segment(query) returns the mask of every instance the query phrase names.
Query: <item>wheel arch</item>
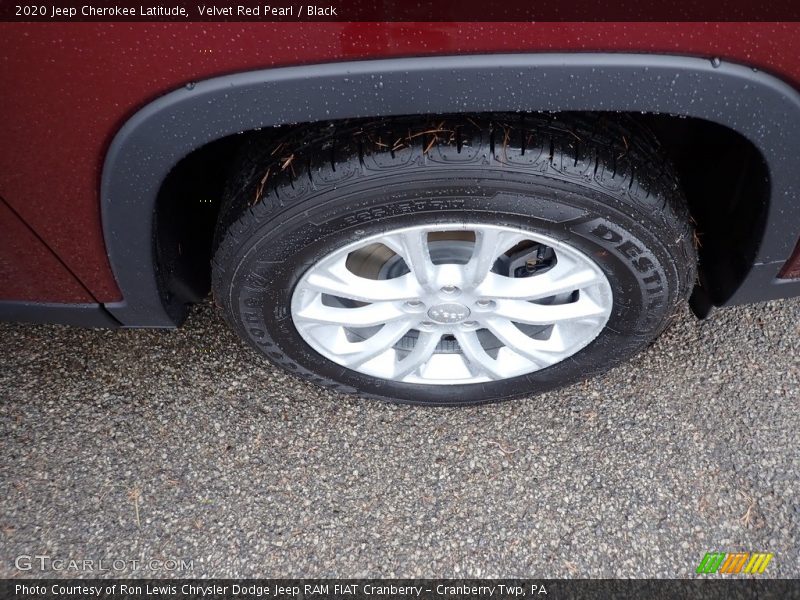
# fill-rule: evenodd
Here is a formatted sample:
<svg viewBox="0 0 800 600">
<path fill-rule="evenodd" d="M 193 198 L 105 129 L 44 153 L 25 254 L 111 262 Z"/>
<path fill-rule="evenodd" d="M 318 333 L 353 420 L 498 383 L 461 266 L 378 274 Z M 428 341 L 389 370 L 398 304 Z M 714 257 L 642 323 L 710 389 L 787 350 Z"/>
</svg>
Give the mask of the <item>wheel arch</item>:
<svg viewBox="0 0 800 600">
<path fill-rule="evenodd" d="M 192 84 L 161 97 L 138 111 L 117 133 L 106 156 L 101 179 L 101 209 L 105 239 L 112 267 L 124 299 L 105 307 L 126 326 L 172 327 L 180 323 L 198 291 L 179 284 L 185 277 L 169 273 L 159 247 L 159 227 L 172 218 L 185 218 L 158 212 L 159 198 L 169 191 L 170 176 L 187 156 L 225 156 L 237 133 L 296 123 L 367 117 L 465 112 L 563 111 L 603 111 L 636 112 L 681 116 L 716 124 L 747 140 L 763 160 L 769 181 L 762 222 L 755 225 L 753 245 L 743 265 L 695 295 L 699 308 L 713 304 L 733 304 L 800 294 L 800 281 L 781 280 L 776 276 L 794 247 L 800 215 L 800 172 L 789 162 L 800 153 L 800 95 L 791 87 L 771 75 L 739 65 L 696 58 L 637 54 L 514 54 L 374 60 L 271 69 L 229 75 Z M 201 211 L 191 218 L 212 218 Z M 178 289 L 166 282 L 178 281 Z"/>
</svg>

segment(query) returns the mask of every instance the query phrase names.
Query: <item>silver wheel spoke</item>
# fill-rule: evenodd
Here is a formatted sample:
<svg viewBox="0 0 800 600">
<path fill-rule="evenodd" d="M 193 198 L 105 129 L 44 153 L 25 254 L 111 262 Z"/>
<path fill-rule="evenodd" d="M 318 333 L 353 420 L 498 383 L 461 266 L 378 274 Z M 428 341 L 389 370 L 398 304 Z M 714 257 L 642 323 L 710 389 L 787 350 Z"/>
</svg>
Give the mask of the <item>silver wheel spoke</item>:
<svg viewBox="0 0 800 600">
<path fill-rule="evenodd" d="M 341 364 L 352 368 L 357 367 L 375 358 L 384 353 L 391 351 L 394 344 L 406 334 L 411 328 L 409 323 L 405 321 L 386 324 L 382 329 L 366 340 L 354 343 L 342 344 L 338 353 L 342 359 Z"/>
<path fill-rule="evenodd" d="M 536 304 L 522 300 L 513 300 L 503 299 L 497 300 L 494 312 L 496 316 L 505 318 L 518 323 L 538 325 L 546 325 L 558 322 L 590 318 L 600 318 L 604 316 L 606 309 L 600 306 L 586 295 L 581 295 L 577 301 L 563 304 L 546 305 L 542 304 Z"/>
<path fill-rule="evenodd" d="M 517 244 L 525 239 L 525 235 L 519 232 L 496 229 L 484 229 L 475 232 L 476 239 L 473 254 L 465 268 L 466 274 L 465 278 L 471 285 L 478 285 L 486 278 L 499 256 Z"/>
<path fill-rule="evenodd" d="M 420 332 L 413 350 L 403 359 L 397 363 L 393 378 L 402 379 L 421 368 L 432 356 L 441 338 L 441 333 L 436 333 Z"/>
<path fill-rule="evenodd" d="M 508 348 L 519 355 L 535 363 L 539 368 L 550 365 L 557 360 L 557 355 L 564 350 L 557 347 L 552 347 L 548 340 L 534 340 L 524 333 L 510 321 L 504 319 L 492 318 L 486 321 L 487 328 Z"/>
<path fill-rule="evenodd" d="M 527 300 L 537 300 L 573 291 L 605 280 L 602 274 L 587 266 L 574 265 L 570 264 L 562 266 L 560 262 L 550 270 L 544 273 L 524 278 L 513 278 L 491 273 L 486 278 L 483 283 L 478 289 L 479 294 L 488 297 Z"/>
<path fill-rule="evenodd" d="M 388 235 L 381 239 L 381 242 L 403 258 L 412 274 L 421 286 L 429 286 L 433 277 L 434 264 L 431 259 L 428 241 L 428 231 L 413 230 Z"/>
<path fill-rule="evenodd" d="M 323 324 L 335 324 L 353 327 L 366 327 L 378 325 L 401 319 L 407 319 L 408 315 L 393 302 L 382 302 L 370 304 L 366 306 L 350 308 L 331 307 L 323 304 L 318 296 L 312 303 L 296 312 L 294 317 L 304 321 Z"/>
<path fill-rule="evenodd" d="M 605 327 L 613 306 L 613 294 L 605 274 L 590 258 L 560 240 L 510 227 L 459 223 L 424 225 L 393 230 L 356 241 L 332 252 L 302 275 L 292 295 L 292 321 L 303 339 L 322 356 L 339 365 L 373 377 L 407 383 L 446 385 L 490 382 L 527 374 L 560 362 L 587 346 Z M 533 258 L 534 269 L 518 268 Z"/>
<path fill-rule="evenodd" d="M 339 297 L 366 302 L 395 301 L 413 299 L 419 297 L 420 291 L 415 279 L 411 274 L 388 280 L 376 280 L 357 276 L 347 269 L 346 256 L 328 265 L 323 265 L 309 273 L 305 282 L 305 286 L 319 292 Z"/>
<path fill-rule="evenodd" d="M 476 374 L 482 374 L 487 376 L 492 379 L 502 379 L 508 376 L 503 370 L 497 360 L 491 357 L 481 345 L 476 332 L 472 331 L 467 332 L 463 331 L 455 331 L 455 337 L 459 344 L 469 365 L 471 371 Z"/>
</svg>

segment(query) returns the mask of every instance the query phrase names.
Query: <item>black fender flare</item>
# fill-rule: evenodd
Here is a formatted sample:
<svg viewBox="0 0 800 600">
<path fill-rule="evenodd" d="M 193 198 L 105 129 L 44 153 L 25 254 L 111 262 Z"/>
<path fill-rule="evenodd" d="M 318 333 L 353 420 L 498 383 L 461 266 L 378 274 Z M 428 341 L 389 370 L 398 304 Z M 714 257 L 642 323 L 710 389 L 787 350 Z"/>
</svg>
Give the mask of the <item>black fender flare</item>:
<svg viewBox="0 0 800 600">
<path fill-rule="evenodd" d="M 562 111 L 636 111 L 697 117 L 729 127 L 750 141 L 763 156 L 770 176 L 770 196 L 764 233 L 754 259 L 741 283 L 724 304 L 734 304 L 800 295 L 800 280 L 779 280 L 778 272 L 793 250 L 800 228 L 800 171 L 795 164 L 800 152 L 800 93 L 773 75 L 735 64 L 690 57 L 641 54 L 576 53 L 572 54 L 511 54 L 444 56 L 356 61 L 250 71 L 196 82 L 156 99 L 133 115 L 113 138 L 104 163 L 101 181 L 101 206 L 103 229 L 111 265 L 124 300 L 104 305 L 125 327 L 174 327 L 181 322 L 186 310 L 159 287 L 154 240 L 155 205 L 162 183 L 179 160 L 207 143 L 239 132 L 285 124 L 363 117 L 466 112 Z"/>
</svg>

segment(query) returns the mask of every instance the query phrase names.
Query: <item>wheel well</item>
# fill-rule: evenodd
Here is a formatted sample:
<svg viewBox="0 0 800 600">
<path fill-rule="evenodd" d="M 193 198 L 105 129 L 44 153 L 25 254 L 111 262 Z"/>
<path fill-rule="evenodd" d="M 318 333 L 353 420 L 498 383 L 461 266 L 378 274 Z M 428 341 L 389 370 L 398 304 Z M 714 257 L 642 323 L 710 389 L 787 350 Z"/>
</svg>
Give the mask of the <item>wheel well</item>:
<svg viewBox="0 0 800 600">
<path fill-rule="evenodd" d="M 654 133 L 677 168 L 695 226 L 699 260 L 699 281 L 693 297 L 693 305 L 698 313 L 704 313 L 711 304 L 723 304 L 742 280 L 754 258 L 764 231 L 769 193 L 768 169 L 758 150 L 741 135 L 728 128 L 705 120 L 664 115 L 637 115 Z M 168 294 L 183 303 L 197 302 L 209 293 L 214 233 L 225 185 L 240 147 L 253 136 L 283 136 L 292 125 L 230 136 L 210 143 L 193 152 L 180 161 L 164 181 L 158 196 L 155 219 L 156 270 L 161 284 Z"/>
<path fill-rule="evenodd" d="M 743 136 L 728 128 L 705 120 L 661 115 L 646 115 L 642 117 L 656 134 L 676 168 L 687 199 L 689 211 L 694 224 L 698 254 L 698 283 L 692 297 L 692 307 L 699 316 L 705 316 L 712 306 L 725 304 L 743 280 L 754 261 L 765 231 L 770 194 L 769 170 L 760 152 Z"/>
</svg>

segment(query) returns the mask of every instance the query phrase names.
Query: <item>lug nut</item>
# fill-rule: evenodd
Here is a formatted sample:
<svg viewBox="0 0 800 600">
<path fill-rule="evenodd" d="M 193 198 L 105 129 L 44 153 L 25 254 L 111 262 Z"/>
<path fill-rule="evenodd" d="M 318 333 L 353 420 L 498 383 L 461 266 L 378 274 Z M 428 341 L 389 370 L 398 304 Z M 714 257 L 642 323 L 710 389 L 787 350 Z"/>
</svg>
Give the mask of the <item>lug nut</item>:
<svg viewBox="0 0 800 600">
<path fill-rule="evenodd" d="M 458 290 L 459 289 L 455 286 L 451 285 L 446 285 L 441 288 L 441 292 L 445 294 L 453 294 L 457 292 Z"/>
<path fill-rule="evenodd" d="M 435 325 L 433 322 L 429 321 L 424 321 L 420 323 L 421 326 L 427 328 L 431 328 L 435 326 Z"/>
<path fill-rule="evenodd" d="M 491 307 L 494 303 L 492 300 L 486 299 L 481 299 L 476 302 L 477 306 L 481 308 L 487 308 Z"/>
<path fill-rule="evenodd" d="M 407 301 L 406 302 L 406 306 L 410 308 L 418 308 L 424 305 L 423 304 L 422 302 L 418 300 L 409 300 Z"/>
<path fill-rule="evenodd" d="M 465 321 L 464 323 L 463 321 L 463 326 L 470 328 L 479 326 L 477 321 Z"/>
</svg>

